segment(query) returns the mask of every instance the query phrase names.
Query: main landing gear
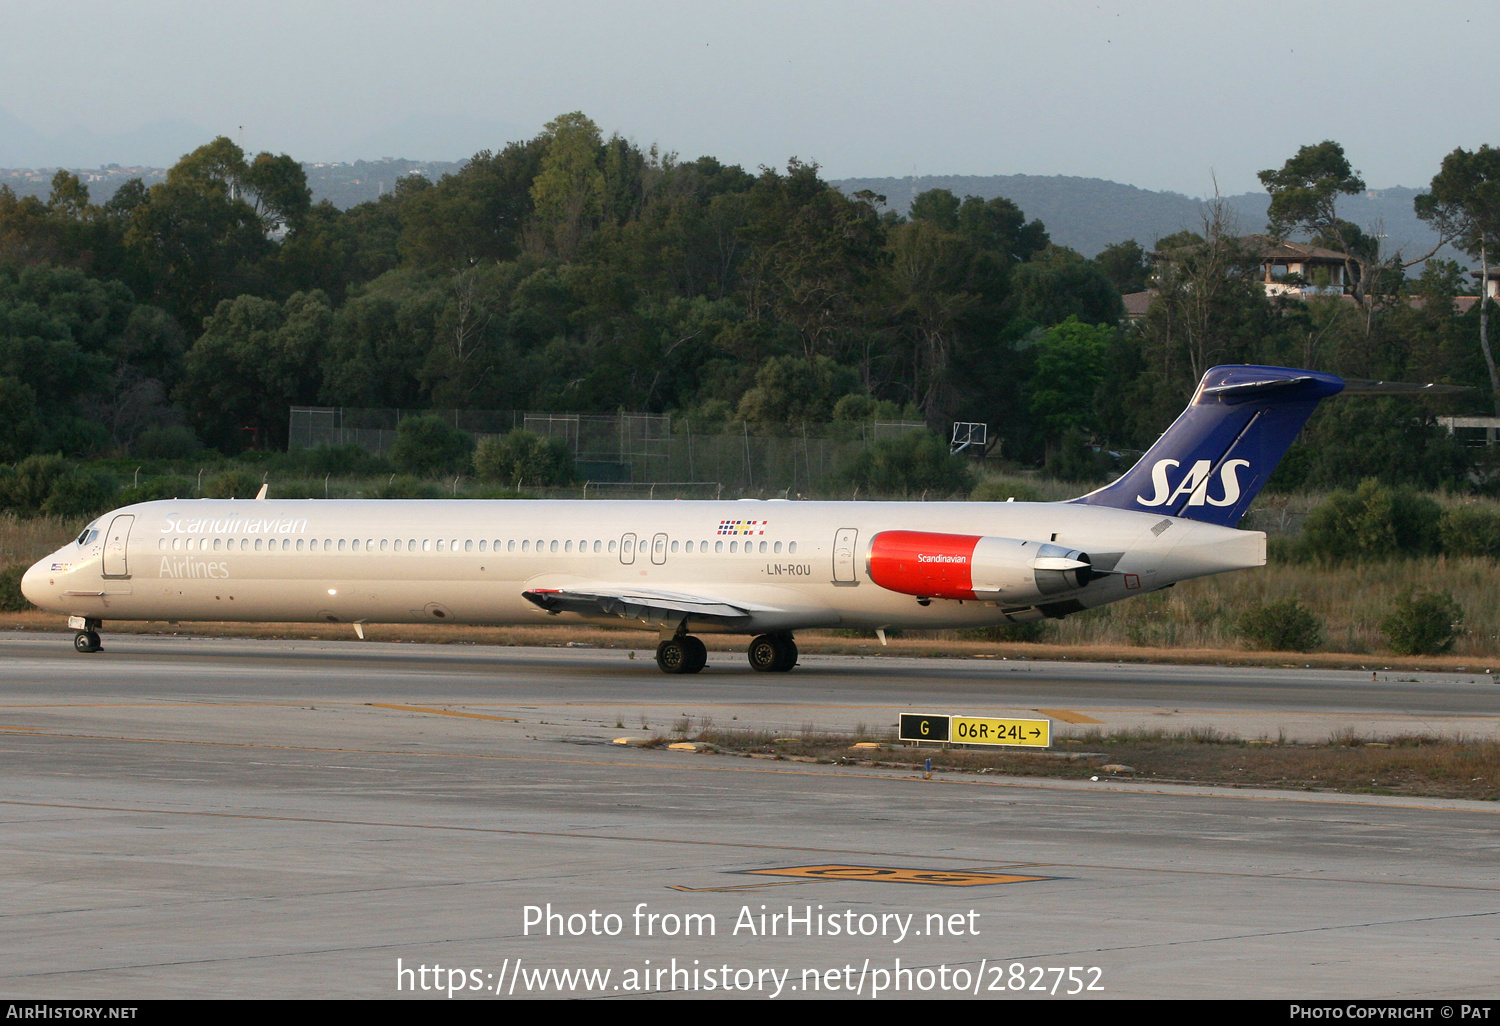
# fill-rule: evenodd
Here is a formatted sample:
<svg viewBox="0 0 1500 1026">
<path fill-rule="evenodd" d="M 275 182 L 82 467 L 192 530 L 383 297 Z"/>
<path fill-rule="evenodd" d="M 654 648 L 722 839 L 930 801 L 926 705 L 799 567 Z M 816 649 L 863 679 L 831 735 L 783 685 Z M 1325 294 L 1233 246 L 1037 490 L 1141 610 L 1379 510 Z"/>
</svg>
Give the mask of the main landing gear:
<svg viewBox="0 0 1500 1026">
<path fill-rule="evenodd" d="M 756 637 L 748 646 L 748 658 L 752 669 L 761 672 L 788 672 L 797 664 L 799 653 L 792 635 L 788 632 L 779 632 Z M 656 651 L 656 661 L 661 671 L 671 674 L 690 674 L 699 672 L 706 664 L 707 653 L 703 642 L 694 636 L 683 634 L 660 642 Z"/>
<path fill-rule="evenodd" d="M 91 618 L 70 617 L 69 626 L 75 630 L 74 644 L 75 650 L 81 653 L 91 653 L 100 651 L 102 647 L 97 628 L 102 625 L 99 620 Z"/>
<path fill-rule="evenodd" d="M 798 649 L 791 634 L 782 632 L 759 636 L 753 640 L 748 649 L 748 658 L 751 668 L 759 672 L 789 672 L 798 662 Z"/>
<path fill-rule="evenodd" d="M 671 674 L 686 674 L 697 673 L 705 667 L 707 656 L 706 647 L 700 639 L 690 635 L 683 635 L 659 642 L 656 654 L 656 661 L 663 672 Z"/>
</svg>

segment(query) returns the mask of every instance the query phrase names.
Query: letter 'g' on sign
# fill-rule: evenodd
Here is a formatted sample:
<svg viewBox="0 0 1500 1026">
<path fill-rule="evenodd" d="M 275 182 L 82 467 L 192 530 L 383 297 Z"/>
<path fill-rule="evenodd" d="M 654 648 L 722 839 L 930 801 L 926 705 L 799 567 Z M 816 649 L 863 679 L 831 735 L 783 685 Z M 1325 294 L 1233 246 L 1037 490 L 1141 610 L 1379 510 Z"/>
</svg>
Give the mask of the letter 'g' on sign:
<svg viewBox="0 0 1500 1026">
<path fill-rule="evenodd" d="M 950 740 L 950 717 L 946 715 L 920 714 L 901 714 L 899 721 L 898 739 L 905 741 L 929 741 L 940 742 Z"/>
</svg>

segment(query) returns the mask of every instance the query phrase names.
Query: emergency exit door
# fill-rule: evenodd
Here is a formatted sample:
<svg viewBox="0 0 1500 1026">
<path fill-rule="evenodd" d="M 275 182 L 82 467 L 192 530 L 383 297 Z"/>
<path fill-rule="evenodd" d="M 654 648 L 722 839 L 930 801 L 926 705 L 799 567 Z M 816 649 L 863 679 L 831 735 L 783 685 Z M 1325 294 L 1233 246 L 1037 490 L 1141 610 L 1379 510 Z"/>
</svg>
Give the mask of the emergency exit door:
<svg viewBox="0 0 1500 1026">
<path fill-rule="evenodd" d="M 854 586 L 858 584 L 855 553 L 858 531 L 851 527 L 837 530 L 833 550 L 833 584 L 843 586 Z"/>
</svg>

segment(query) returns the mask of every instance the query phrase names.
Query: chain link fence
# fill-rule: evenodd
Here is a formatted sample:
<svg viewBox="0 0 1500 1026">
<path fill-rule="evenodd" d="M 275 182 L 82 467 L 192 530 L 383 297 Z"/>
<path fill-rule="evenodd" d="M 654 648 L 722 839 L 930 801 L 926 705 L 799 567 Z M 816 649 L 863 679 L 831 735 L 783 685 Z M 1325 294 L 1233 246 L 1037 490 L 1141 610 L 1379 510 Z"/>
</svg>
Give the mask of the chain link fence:
<svg viewBox="0 0 1500 1026">
<path fill-rule="evenodd" d="M 385 454 L 395 442 L 397 423 L 406 416 L 436 415 L 479 440 L 521 428 L 567 445 L 589 493 L 632 495 L 648 493 L 665 497 L 717 497 L 727 491 L 734 494 L 795 494 L 841 472 L 853 459 L 879 441 L 926 430 L 922 422 L 887 422 L 808 424 L 789 433 L 769 434 L 759 427 L 739 420 L 700 428 L 685 419 L 642 413 L 592 414 L 513 411 L 420 410 L 294 407 L 290 409 L 289 450 L 356 444 L 374 454 Z"/>
</svg>

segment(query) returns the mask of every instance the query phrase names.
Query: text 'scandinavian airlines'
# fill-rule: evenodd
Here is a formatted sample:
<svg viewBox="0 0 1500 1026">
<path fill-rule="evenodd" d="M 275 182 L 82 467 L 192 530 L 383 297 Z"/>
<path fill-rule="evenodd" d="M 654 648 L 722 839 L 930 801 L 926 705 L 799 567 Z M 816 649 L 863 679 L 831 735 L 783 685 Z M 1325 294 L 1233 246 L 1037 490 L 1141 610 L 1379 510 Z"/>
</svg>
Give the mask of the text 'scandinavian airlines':
<svg viewBox="0 0 1500 1026">
<path fill-rule="evenodd" d="M 789 671 L 798 661 L 793 631 L 811 628 L 917 629 L 971 627 L 1063 616 L 1169 586 L 1180 580 L 1265 564 L 1265 535 L 1234 528 L 1318 402 L 1344 387 L 1333 375 L 1274 367 L 1226 366 L 1208 370 L 1188 407 L 1134 467 L 1112 484 L 1074 500 L 1056 503 L 719 501 L 337 500 L 169 500 L 127 506 L 96 519 L 72 542 L 27 570 L 21 588 L 31 603 L 68 616 L 79 652 L 99 651 L 98 629 L 105 620 L 512 624 L 567 622 L 634 626 L 659 632 L 657 663 L 666 673 L 697 673 L 707 658 L 699 633 L 749 634 L 749 662 L 758 671 Z"/>
</svg>

